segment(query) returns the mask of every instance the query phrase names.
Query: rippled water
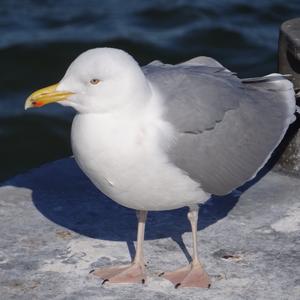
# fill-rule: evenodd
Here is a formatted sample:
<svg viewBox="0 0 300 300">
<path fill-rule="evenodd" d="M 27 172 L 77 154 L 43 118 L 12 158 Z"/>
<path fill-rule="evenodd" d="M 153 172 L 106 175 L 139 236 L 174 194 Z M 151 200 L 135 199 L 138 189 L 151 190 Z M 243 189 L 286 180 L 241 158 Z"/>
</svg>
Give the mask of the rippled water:
<svg viewBox="0 0 300 300">
<path fill-rule="evenodd" d="M 90 48 L 105 46 L 118 47 L 128 51 L 142 64 L 158 59 L 172 64 L 199 55 L 208 55 L 217 59 L 230 69 L 238 73 L 240 77 L 262 75 L 276 70 L 276 59 L 278 32 L 281 22 L 300 15 L 300 1 L 231 0 L 227 1 L 214 0 L 208 1 L 119 1 L 115 0 L 97 1 L 32 1 L 0 0 L 0 64 L 2 74 L 0 84 L 0 180 L 47 161 L 66 156 L 71 153 L 69 142 L 70 123 L 73 115 L 71 110 L 54 105 L 24 113 L 23 109 L 24 99 L 33 90 L 58 81 L 63 75 L 68 65 L 78 54 Z"/>
</svg>

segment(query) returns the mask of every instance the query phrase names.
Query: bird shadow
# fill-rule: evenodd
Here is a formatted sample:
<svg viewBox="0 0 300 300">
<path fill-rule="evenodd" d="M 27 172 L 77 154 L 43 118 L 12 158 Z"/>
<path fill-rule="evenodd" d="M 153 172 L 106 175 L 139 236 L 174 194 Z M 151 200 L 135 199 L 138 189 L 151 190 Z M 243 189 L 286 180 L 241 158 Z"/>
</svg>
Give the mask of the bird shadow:
<svg viewBox="0 0 300 300">
<path fill-rule="evenodd" d="M 79 169 L 73 158 L 68 158 L 47 164 L 41 168 L 32 171 L 25 176 L 20 175 L 3 184 L 32 189 L 32 201 L 39 212 L 53 222 L 82 235 L 98 239 L 116 241 L 126 241 L 130 255 L 133 259 L 135 252 L 134 242 L 136 238 L 137 221 L 135 211 L 119 205 L 100 192 Z M 170 238 L 175 241 L 185 255 L 188 261 L 191 261 L 191 257 L 183 241 L 182 236 L 185 232 L 191 231 L 189 223 L 186 216 L 188 211 L 187 207 L 170 211 L 149 212 L 146 225 L 145 240 L 165 238 Z M 247 183 L 240 192 L 234 192 L 225 196 L 213 196 L 200 206 L 198 230 L 203 230 L 226 216 L 238 202 L 241 194 L 262 177 L 268 171 L 264 169 L 255 179 Z"/>
</svg>

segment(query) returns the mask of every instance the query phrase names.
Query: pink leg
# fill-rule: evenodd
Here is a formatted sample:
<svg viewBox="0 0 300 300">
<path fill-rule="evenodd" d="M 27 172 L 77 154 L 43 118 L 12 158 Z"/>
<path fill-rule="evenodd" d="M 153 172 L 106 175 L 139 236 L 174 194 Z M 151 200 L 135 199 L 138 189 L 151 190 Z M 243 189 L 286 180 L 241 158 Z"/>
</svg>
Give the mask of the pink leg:
<svg viewBox="0 0 300 300">
<path fill-rule="evenodd" d="M 194 287 L 209 288 L 211 284 L 210 278 L 203 268 L 198 258 L 197 241 L 197 233 L 198 211 L 198 207 L 196 208 L 192 207 L 188 214 L 188 218 L 191 224 L 192 229 L 193 243 L 193 254 L 192 261 L 189 265 L 172 272 L 164 272 L 159 275 L 167 279 L 172 282 L 175 286 L 175 288 L 184 287 Z"/>
<path fill-rule="evenodd" d="M 130 265 L 110 267 L 97 269 L 92 271 L 90 273 L 103 279 L 103 283 L 107 282 L 114 283 L 144 283 L 146 279 L 144 258 L 143 251 L 143 243 L 144 239 L 145 223 L 147 215 L 147 211 L 137 211 L 138 225 L 137 242 L 136 253 L 135 257 L 133 261 Z"/>
</svg>

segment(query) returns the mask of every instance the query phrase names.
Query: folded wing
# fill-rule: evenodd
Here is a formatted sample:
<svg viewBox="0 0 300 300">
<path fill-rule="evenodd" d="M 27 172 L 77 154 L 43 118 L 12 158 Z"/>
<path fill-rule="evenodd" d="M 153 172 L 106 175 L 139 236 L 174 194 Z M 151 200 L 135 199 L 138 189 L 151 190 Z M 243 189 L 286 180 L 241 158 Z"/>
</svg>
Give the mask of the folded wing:
<svg viewBox="0 0 300 300">
<path fill-rule="evenodd" d="M 206 192 L 218 195 L 223 195 L 228 193 L 256 175 L 268 159 L 283 137 L 290 123 L 294 120 L 295 104 L 295 98 L 292 84 L 282 76 L 278 74 L 242 81 L 213 59 L 205 57 L 200 57 L 178 65 L 167 65 L 157 62 L 144 67 L 144 72 L 154 87 L 161 93 L 166 108 L 165 117 L 177 130 L 177 137 L 176 141 L 169 151 L 170 160 L 194 179 L 198 181 Z"/>
</svg>

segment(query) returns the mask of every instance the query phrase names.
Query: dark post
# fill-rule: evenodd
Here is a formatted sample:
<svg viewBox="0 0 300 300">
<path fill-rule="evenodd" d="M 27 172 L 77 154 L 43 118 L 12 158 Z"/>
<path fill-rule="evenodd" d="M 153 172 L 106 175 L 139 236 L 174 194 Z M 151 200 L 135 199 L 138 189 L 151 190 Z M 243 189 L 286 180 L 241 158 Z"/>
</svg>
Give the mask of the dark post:
<svg viewBox="0 0 300 300">
<path fill-rule="evenodd" d="M 300 18 L 296 18 L 287 21 L 282 24 L 280 30 L 278 57 L 278 72 L 282 74 L 290 74 L 289 79 L 293 82 L 295 91 L 296 93 L 300 91 Z M 289 142 L 280 159 L 276 167 L 277 170 L 283 171 L 293 175 L 300 176 L 300 132 L 298 131 L 299 127 L 299 117 L 296 121 L 290 128 L 285 139 L 285 142 Z"/>
</svg>

